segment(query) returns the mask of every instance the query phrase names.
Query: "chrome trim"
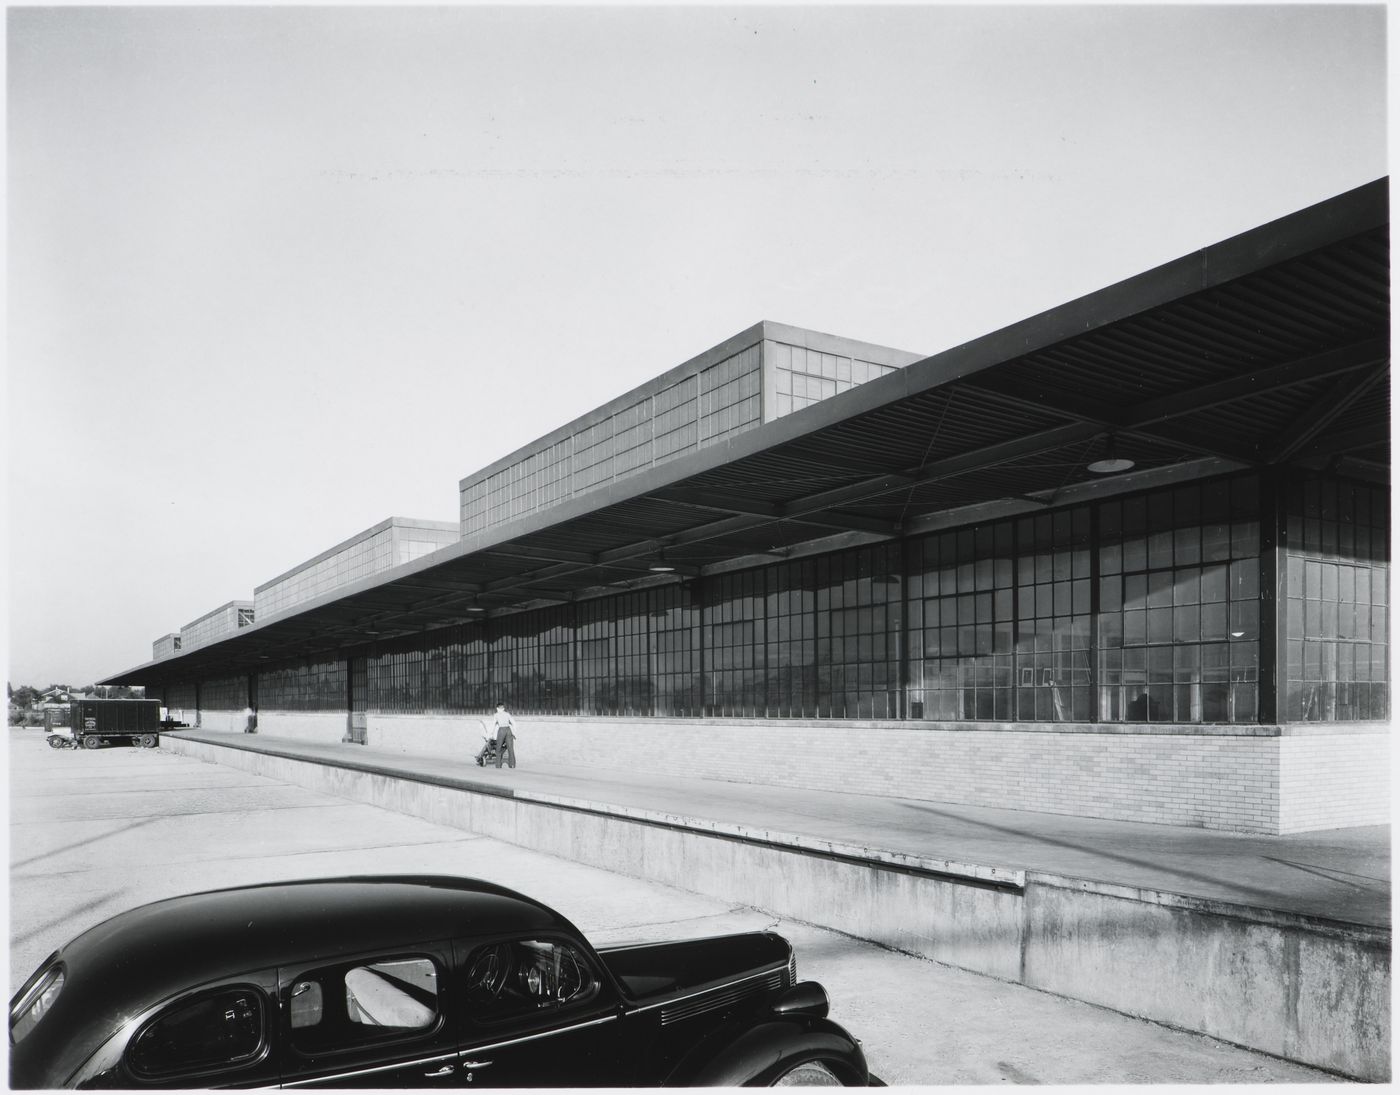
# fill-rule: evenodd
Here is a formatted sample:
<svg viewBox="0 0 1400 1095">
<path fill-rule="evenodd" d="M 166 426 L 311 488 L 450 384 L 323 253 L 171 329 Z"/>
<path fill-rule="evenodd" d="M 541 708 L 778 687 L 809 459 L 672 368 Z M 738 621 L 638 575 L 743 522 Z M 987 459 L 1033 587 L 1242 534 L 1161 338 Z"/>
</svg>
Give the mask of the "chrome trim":
<svg viewBox="0 0 1400 1095">
<path fill-rule="evenodd" d="M 281 1086 L 289 1088 L 317 1084 L 324 1084 L 338 1080 L 395 1070 L 420 1067 L 424 1065 L 442 1062 L 454 1062 L 458 1055 L 455 1051 L 444 1054 L 438 1054 L 430 1057 L 404 1061 L 353 1070 L 284 1081 Z"/>
<path fill-rule="evenodd" d="M 660 1022 L 663 1027 L 681 1021 L 738 1004 L 761 996 L 765 989 L 772 994 L 780 993 L 784 986 L 785 970 L 774 970 L 769 973 L 761 984 L 743 984 L 724 989 L 715 989 L 708 993 L 682 1001 L 675 1001 L 662 1008 Z"/>
<path fill-rule="evenodd" d="M 500 1049 L 572 1031 L 584 1029 L 615 1021 L 620 1017 L 616 1013 L 569 1025 L 538 1032 L 499 1042 L 478 1045 L 459 1051 L 457 1057 L 462 1058 L 491 1052 Z M 468 1063 L 464 1067 L 471 1067 Z"/>
<path fill-rule="evenodd" d="M 769 978 L 775 973 L 782 973 L 782 967 L 780 969 L 748 974 L 733 981 L 707 987 L 682 996 L 672 997 L 662 1001 L 633 1008 L 626 1014 L 633 1015 L 659 1008 L 672 1007 L 692 999 L 741 985 L 749 981 Z"/>
</svg>

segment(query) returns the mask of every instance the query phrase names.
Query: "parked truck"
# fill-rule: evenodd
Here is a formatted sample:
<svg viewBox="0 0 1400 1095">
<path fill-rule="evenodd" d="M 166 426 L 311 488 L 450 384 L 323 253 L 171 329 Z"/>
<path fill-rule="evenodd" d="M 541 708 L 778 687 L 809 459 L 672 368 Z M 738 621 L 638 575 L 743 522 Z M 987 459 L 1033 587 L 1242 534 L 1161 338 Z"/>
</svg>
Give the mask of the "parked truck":
<svg viewBox="0 0 1400 1095">
<path fill-rule="evenodd" d="M 121 740 L 149 749 L 158 744 L 158 733 L 163 728 L 161 702 L 156 699 L 111 699 L 83 698 L 71 700 L 69 723 L 71 737 L 55 733 L 47 737 L 52 748 L 77 747 L 96 749 L 106 742 Z"/>
</svg>

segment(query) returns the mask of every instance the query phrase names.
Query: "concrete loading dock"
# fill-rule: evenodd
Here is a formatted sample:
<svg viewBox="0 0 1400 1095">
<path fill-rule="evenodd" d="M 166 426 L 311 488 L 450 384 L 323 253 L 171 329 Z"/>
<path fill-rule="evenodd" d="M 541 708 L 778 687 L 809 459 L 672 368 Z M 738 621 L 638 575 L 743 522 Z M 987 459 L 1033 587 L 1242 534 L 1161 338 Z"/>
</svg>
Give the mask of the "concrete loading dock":
<svg viewBox="0 0 1400 1095">
<path fill-rule="evenodd" d="M 628 779 L 626 772 L 580 774 L 545 764 L 482 774 L 466 757 L 455 763 L 377 753 L 362 748 L 193 731 L 166 737 L 166 749 L 485 835 L 583 863 L 756 906 L 941 962 L 1196 1032 L 1353 1078 L 1379 1082 L 1390 1077 L 1390 940 L 1388 828 L 1269 838 L 967 808 L 703 781 Z M 922 811 L 917 829 L 895 818 L 911 806 Z"/>
</svg>

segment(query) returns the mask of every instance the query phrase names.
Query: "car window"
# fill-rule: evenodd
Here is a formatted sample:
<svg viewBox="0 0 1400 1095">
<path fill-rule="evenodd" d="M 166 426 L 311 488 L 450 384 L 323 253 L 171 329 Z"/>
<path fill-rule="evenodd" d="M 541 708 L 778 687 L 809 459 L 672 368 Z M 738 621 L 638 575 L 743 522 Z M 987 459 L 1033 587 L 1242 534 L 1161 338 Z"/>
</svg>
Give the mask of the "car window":
<svg viewBox="0 0 1400 1095">
<path fill-rule="evenodd" d="M 301 980 L 294 985 L 290 995 L 290 1023 L 293 1029 L 315 1026 L 321 1022 L 323 1015 L 323 1006 L 321 985 L 318 981 Z"/>
<path fill-rule="evenodd" d="M 427 957 L 405 957 L 364 962 L 315 971 L 294 980 L 289 989 L 287 1011 L 294 1047 L 305 1052 L 324 1052 L 361 1045 L 368 1040 L 400 1037 L 433 1028 L 441 1011 L 437 963 Z"/>
<path fill-rule="evenodd" d="M 209 1071 L 239 1065 L 258 1056 L 264 1044 L 266 1010 L 261 993 L 249 985 L 221 990 L 172 1005 L 145 1025 L 132 1041 L 127 1051 L 127 1063 L 137 1075 L 150 1078 Z"/>
<path fill-rule="evenodd" d="M 465 993 L 471 1017 L 487 1022 L 588 1001 L 597 995 L 600 983 L 587 958 L 578 948 L 566 941 L 552 940 L 510 940 L 478 947 L 468 958 L 465 977 Z"/>
</svg>

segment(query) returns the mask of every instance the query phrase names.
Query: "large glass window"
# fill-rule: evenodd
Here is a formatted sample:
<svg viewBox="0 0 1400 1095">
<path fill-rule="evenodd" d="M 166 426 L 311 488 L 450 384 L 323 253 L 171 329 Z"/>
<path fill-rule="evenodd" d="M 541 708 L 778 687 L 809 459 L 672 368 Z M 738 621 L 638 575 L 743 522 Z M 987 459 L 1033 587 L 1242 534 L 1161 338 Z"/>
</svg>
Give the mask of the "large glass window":
<svg viewBox="0 0 1400 1095">
<path fill-rule="evenodd" d="M 707 714 L 715 716 L 758 716 L 763 714 L 763 702 L 759 685 L 763 678 L 764 574 L 757 569 L 716 576 L 709 582 L 702 630 L 706 663 L 705 708 Z"/>
<path fill-rule="evenodd" d="M 1090 509 L 1082 507 L 1019 519 L 1016 524 L 1016 552 L 1017 610 L 1015 673 L 1017 718 L 1023 721 L 1087 721 L 1093 718 L 1090 663 L 1091 579 Z"/>
<path fill-rule="evenodd" d="M 708 368 L 699 373 L 700 395 L 699 435 L 701 447 L 715 442 L 727 435 L 755 427 L 762 422 L 761 391 L 761 355 L 760 346 L 756 344 Z"/>
<path fill-rule="evenodd" d="M 818 669 L 816 646 L 817 629 L 815 580 L 816 568 L 814 559 L 774 567 L 767 570 L 765 681 L 765 713 L 770 717 L 810 717 L 817 715 Z"/>
<path fill-rule="evenodd" d="M 882 544 L 817 559 L 815 571 L 816 593 L 817 713 L 824 718 L 898 718 L 898 629 L 900 593 L 900 552 L 894 545 Z"/>
<path fill-rule="evenodd" d="M 910 715 L 929 719 L 1011 721 L 1086 721 L 1092 718 L 1090 510 L 1083 507 L 943 533 L 923 539 L 911 553 L 909 645 Z"/>
<path fill-rule="evenodd" d="M 577 644 L 578 672 L 582 714 L 607 714 L 616 712 L 616 696 L 613 684 L 612 621 L 610 603 L 602 599 L 582 603 L 578 609 Z"/>
<path fill-rule="evenodd" d="M 771 417 L 780 417 L 868 381 L 895 371 L 897 366 L 881 364 L 843 355 L 823 352 L 812 348 L 771 341 L 765 345 L 772 363 L 773 388 Z"/>
<path fill-rule="evenodd" d="M 645 591 L 622 596 L 614 600 L 614 659 L 616 700 L 615 713 L 627 715 L 652 715 L 653 667 L 648 596 Z"/>
<path fill-rule="evenodd" d="M 1338 721 L 1388 717 L 1388 622 L 1389 496 L 1385 488 L 1310 475 L 1291 478 L 1286 489 L 1286 718 L 1293 721 Z"/>
<path fill-rule="evenodd" d="M 346 711 L 348 707 L 347 663 L 343 660 L 312 662 L 265 670 L 258 673 L 257 690 L 260 709 L 268 711 Z"/>
<path fill-rule="evenodd" d="M 197 707 L 197 684 L 186 682 L 171 683 L 164 687 L 162 699 L 167 709 L 186 712 L 193 717 Z"/>
<path fill-rule="evenodd" d="M 1102 504 L 1099 508 L 1099 718 L 1105 721 L 1156 722 L 1252 722 L 1258 709 L 1259 653 L 1259 484 L 1254 476 L 1198 484 Z"/>
<path fill-rule="evenodd" d="M 201 709 L 209 711 L 242 711 L 249 705 L 248 678 L 246 675 L 201 681 L 199 696 Z"/>
<path fill-rule="evenodd" d="M 699 659 L 700 625 L 692 585 L 666 585 L 648 592 L 655 663 L 654 715 L 692 716 L 700 714 Z"/>
<path fill-rule="evenodd" d="M 587 425 L 463 487 L 460 494 L 460 526 L 463 537 L 477 533 L 717 441 L 730 434 L 755 427 L 763 421 L 760 403 L 761 359 L 758 343 L 680 379 L 672 384 L 629 405 L 618 407 Z"/>
</svg>

